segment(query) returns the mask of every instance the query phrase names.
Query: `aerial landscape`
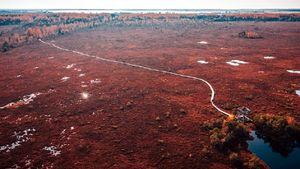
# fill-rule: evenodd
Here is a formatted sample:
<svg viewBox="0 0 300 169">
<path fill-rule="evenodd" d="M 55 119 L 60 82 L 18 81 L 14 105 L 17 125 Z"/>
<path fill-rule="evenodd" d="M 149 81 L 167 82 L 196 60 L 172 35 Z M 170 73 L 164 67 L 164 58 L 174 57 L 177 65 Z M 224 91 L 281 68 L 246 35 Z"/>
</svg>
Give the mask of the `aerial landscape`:
<svg viewBox="0 0 300 169">
<path fill-rule="evenodd" d="M 152 7 L 148 9 L 132 6 L 115 9 L 108 5 L 106 9 L 101 8 L 73 6 L 69 7 L 62 4 L 58 6 L 34 6 L 35 0 L 27 0 L 32 2 L 32 8 L 22 4 L 20 0 L 4 1 L 0 5 L 0 168 L 39 168 L 154 169 L 269 169 L 297 169 L 300 165 L 300 10 L 300 2 L 289 0 L 296 8 L 287 7 L 280 9 L 276 6 L 248 9 L 223 7 L 203 9 L 180 9 L 164 6 Z M 193 0 L 186 0 L 192 4 Z M 15 9 L 19 1 L 19 7 Z"/>
</svg>

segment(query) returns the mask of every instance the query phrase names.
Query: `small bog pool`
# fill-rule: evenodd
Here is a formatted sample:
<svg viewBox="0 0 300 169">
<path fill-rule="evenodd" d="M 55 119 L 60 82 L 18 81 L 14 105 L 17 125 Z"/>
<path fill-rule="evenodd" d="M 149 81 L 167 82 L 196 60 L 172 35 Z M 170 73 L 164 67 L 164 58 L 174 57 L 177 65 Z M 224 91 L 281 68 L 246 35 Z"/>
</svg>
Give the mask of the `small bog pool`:
<svg viewBox="0 0 300 169">
<path fill-rule="evenodd" d="M 261 159 L 272 169 L 295 169 L 300 168 L 300 146 L 298 142 L 289 142 L 281 144 L 271 143 L 265 139 L 256 132 L 252 130 L 251 135 L 254 139 L 247 142 L 248 144 L 248 149 L 257 156 Z"/>
</svg>

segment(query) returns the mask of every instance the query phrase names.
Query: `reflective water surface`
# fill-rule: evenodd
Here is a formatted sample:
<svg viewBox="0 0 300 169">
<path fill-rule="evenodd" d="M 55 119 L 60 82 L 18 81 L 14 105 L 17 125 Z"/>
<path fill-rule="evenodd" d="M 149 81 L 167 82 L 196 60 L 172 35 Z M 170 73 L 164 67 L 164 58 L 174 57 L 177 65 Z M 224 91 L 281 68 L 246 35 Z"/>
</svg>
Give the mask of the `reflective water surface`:
<svg viewBox="0 0 300 169">
<path fill-rule="evenodd" d="M 252 131 L 251 136 L 255 139 L 248 141 L 248 149 L 261 159 L 272 169 L 295 169 L 300 167 L 300 146 L 298 142 L 290 142 L 288 141 L 284 143 L 271 143 L 265 138 L 258 133 L 259 132 Z"/>
</svg>

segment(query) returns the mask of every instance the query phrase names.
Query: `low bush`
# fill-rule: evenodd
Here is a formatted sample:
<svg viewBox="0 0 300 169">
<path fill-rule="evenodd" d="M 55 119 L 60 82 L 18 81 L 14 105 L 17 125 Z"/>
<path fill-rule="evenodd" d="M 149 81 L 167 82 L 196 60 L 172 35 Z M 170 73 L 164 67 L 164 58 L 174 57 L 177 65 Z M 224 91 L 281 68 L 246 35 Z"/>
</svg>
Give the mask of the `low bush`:
<svg viewBox="0 0 300 169">
<path fill-rule="evenodd" d="M 262 167 L 260 159 L 256 156 L 255 155 L 251 155 L 253 156 L 247 161 L 245 161 L 243 165 L 244 165 L 244 168 L 253 169 L 261 169 Z"/>
<path fill-rule="evenodd" d="M 271 136 L 279 138 L 285 137 L 283 138 L 292 137 L 298 140 L 299 142 L 300 129 L 300 125 L 296 123 L 293 119 L 293 118 L 286 116 L 270 115 L 266 114 L 268 115 L 258 115 L 254 117 L 254 123 L 256 127 L 259 132 L 264 133 L 264 135 Z"/>
<path fill-rule="evenodd" d="M 202 125 L 202 129 L 206 130 L 207 131 L 211 130 L 215 128 L 221 129 L 223 124 L 223 121 L 225 120 L 221 119 L 216 119 L 218 120 L 209 121 L 205 121 Z"/>
<path fill-rule="evenodd" d="M 239 37 L 249 39 L 261 39 L 262 37 L 262 36 L 255 32 L 251 31 L 244 31 L 240 33 L 239 32 Z"/>
<path fill-rule="evenodd" d="M 221 151 L 226 151 L 235 149 L 241 147 L 239 146 L 245 145 L 247 140 L 250 139 L 249 131 L 248 130 L 244 124 L 239 123 L 234 120 L 227 120 L 220 126 L 219 127 L 219 122 L 217 123 L 212 122 L 211 125 L 207 125 L 210 126 L 214 126 L 214 123 L 216 127 L 211 130 L 210 131 L 210 139 L 211 145 Z"/>
<path fill-rule="evenodd" d="M 4 52 L 8 51 L 10 48 L 10 46 L 8 42 L 6 41 L 5 41 L 2 46 L 1 50 Z"/>
<path fill-rule="evenodd" d="M 238 153 L 233 153 L 235 152 L 231 153 L 230 152 L 229 158 L 231 165 L 237 168 L 242 168 L 243 166 L 243 160 L 239 157 Z"/>
</svg>

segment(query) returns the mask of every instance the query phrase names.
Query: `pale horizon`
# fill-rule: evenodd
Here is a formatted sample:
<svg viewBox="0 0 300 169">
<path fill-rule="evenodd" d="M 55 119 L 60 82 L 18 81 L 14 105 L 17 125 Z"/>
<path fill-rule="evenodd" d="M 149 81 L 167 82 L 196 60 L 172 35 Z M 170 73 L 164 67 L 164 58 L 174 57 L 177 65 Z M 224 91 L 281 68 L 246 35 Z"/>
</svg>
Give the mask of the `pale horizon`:
<svg viewBox="0 0 300 169">
<path fill-rule="evenodd" d="M 158 0 L 152 0 L 151 2 L 146 0 L 113 0 L 115 1 L 107 0 L 87 0 L 83 3 L 79 0 L 68 1 L 54 0 L 42 0 L 44 1 L 36 0 L 0 0 L 0 9 L 300 9 L 300 0 L 288 0 L 284 1 L 280 0 L 269 0 L 265 1 L 259 0 L 252 0 L 251 2 L 244 0 L 210 0 L 209 2 L 202 0 L 184 0 L 186 1 L 178 0 L 171 1 L 165 0 L 166 1 Z"/>
</svg>

